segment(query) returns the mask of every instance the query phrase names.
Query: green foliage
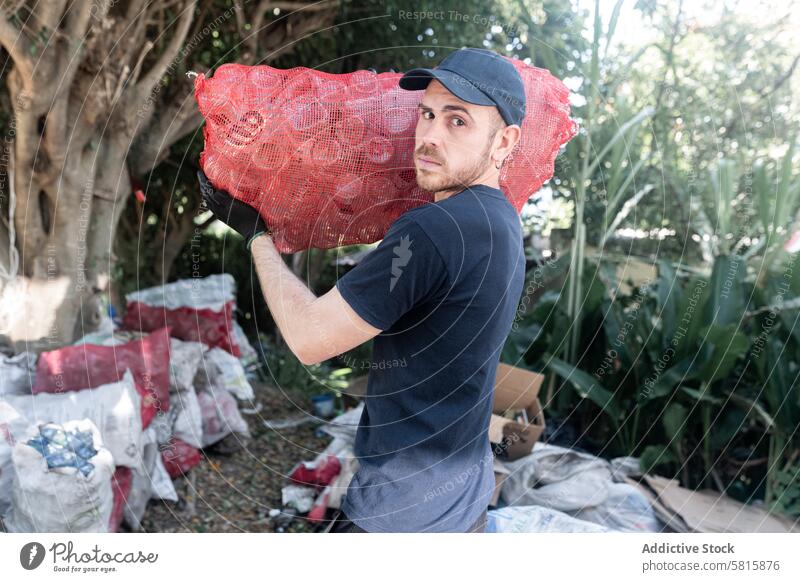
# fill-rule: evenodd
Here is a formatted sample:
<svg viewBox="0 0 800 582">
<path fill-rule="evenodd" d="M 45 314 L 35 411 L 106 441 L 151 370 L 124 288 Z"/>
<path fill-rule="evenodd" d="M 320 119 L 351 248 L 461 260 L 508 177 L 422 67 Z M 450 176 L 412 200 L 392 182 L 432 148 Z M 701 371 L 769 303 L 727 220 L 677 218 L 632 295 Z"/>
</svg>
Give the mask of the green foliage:
<svg viewBox="0 0 800 582">
<path fill-rule="evenodd" d="M 800 390 L 797 380 L 800 369 L 800 343 L 794 333 L 800 303 L 790 286 L 779 288 L 784 292 L 782 306 L 764 303 L 772 293 L 754 288 L 756 273 L 748 273 L 746 262 L 739 256 L 719 256 L 707 275 L 685 275 L 663 260 L 658 263 L 658 277 L 627 295 L 610 293 L 618 285 L 607 269 L 593 268 L 592 294 L 600 293 L 600 300 L 588 298 L 584 319 L 588 332 L 581 336 L 577 352 L 582 355 L 576 366 L 553 356 L 564 341 L 566 328 L 553 322 L 566 321 L 565 302 L 559 293 L 547 293 L 521 320 L 535 337 L 527 351 L 517 339 L 525 337 L 525 330 L 516 330 L 505 347 L 520 352 L 523 365 L 550 372 L 560 379 L 554 393 L 574 394 L 574 398 L 557 398 L 545 405 L 549 415 L 559 418 L 572 417 L 578 426 L 584 427 L 584 443 L 597 443 L 606 455 L 640 455 L 642 466 L 672 475 L 679 471 L 686 486 L 700 486 L 728 466 L 723 458 L 733 450 L 749 450 L 746 457 L 768 455 L 767 495 L 779 496 L 782 486 L 780 469 L 800 447 L 800 436 L 795 429 L 800 421 Z M 732 482 L 740 475 L 733 473 L 725 476 Z M 780 271 L 767 279 L 778 279 Z"/>
<path fill-rule="evenodd" d="M 800 518 L 800 463 L 792 469 L 788 470 L 780 470 L 775 473 L 775 492 L 776 498 L 771 508 L 775 511 L 781 512 L 793 518 Z"/>
<path fill-rule="evenodd" d="M 292 395 L 302 395 L 309 396 L 330 390 L 338 394 L 348 385 L 348 379 L 352 372 L 351 368 L 337 368 L 328 362 L 307 366 L 300 362 L 288 348 L 282 345 L 278 346 L 272 339 L 265 335 L 261 335 L 261 343 L 265 356 L 265 363 L 260 369 L 261 379 L 272 384 L 283 392 Z"/>
</svg>

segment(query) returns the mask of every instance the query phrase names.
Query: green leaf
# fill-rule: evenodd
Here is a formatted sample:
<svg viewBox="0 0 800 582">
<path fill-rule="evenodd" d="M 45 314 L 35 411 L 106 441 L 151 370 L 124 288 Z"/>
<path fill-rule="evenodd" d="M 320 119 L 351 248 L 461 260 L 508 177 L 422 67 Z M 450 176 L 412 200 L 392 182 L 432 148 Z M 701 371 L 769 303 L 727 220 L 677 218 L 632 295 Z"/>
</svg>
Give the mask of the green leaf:
<svg viewBox="0 0 800 582">
<path fill-rule="evenodd" d="M 675 334 L 671 340 L 678 359 L 688 355 L 695 355 L 698 342 L 698 332 L 702 324 L 701 317 L 710 293 L 710 285 L 706 278 L 701 276 L 695 276 L 689 282 L 683 294 L 678 310 Z"/>
<path fill-rule="evenodd" d="M 711 432 L 711 444 L 712 450 L 724 450 L 742 429 L 746 416 L 744 412 L 738 408 L 734 407 L 727 407 L 723 409 L 722 417 L 714 421 L 713 429 Z"/>
<path fill-rule="evenodd" d="M 658 311 L 662 326 L 662 335 L 665 344 L 662 348 L 666 349 L 669 341 L 673 336 L 675 328 L 678 311 L 678 305 L 682 296 L 681 285 L 674 270 L 668 261 L 662 260 L 658 260 L 658 279 L 656 287 L 656 296 L 659 308 Z"/>
<path fill-rule="evenodd" d="M 662 416 L 662 423 L 666 432 L 667 437 L 671 443 L 673 441 L 679 442 L 682 434 L 685 430 L 688 416 L 688 412 L 684 406 L 677 402 L 672 402 L 665 410 Z"/>
<path fill-rule="evenodd" d="M 754 173 L 753 184 L 757 200 L 759 217 L 763 226 L 765 235 L 770 233 L 773 222 L 772 209 L 772 196 L 773 190 L 769 182 L 767 175 L 766 167 L 762 160 L 757 160 L 754 165 Z"/>
<path fill-rule="evenodd" d="M 710 283 L 710 294 L 707 301 L 705 315 L 705 323 L 723 326 L 739 322 L 746 306 L 743 292 L 746 272 L 746 261 L 739 255 L 722 255 L 715 258 Z"/>
<path fill-rule="evenodd" d="M 736 330 L 736 324 L 724 326 L 713 325 L 704 329 L 701 334 L 705 339 L 706 348 L 710 353 L 697 376 L 709 384 L 728 375 L 732 369 L 737 359 L 744 355 L 749 347 L 749 341 L 743 333 Z"/>
<path fill-rule="evenodd" d="M 615 31 L 622 5 L 624 0 L 618 0 L 613 8 L 612 13 L 610 18 L 605 41 L 606 53 L 604 53 L 604 59 L 607 55 L 608 48 L 610 45 Z"/>
<path fill-rule="evenodd" d="M 780 165 L 780 173 L 778 185 L 775 212 L 775 220 L 776 226 L 781 226 L 787 223 L 792 202 L 796 194 L 793 190 L 792 177 L 792 161 L 795 145 L 796 136 L 793 136 L 788 142 L 788 146 Z"/>
<path fill-rule="evenodd" d="M 587 269 L 584 278 L 584 283 L 585 295 L 583 301 L 582 309 L 584 313 L 593 313 L 597 311 L 606 295 L 606 288 L 601 277 L 599 276 L 598 269 Z"/>
<path fill-rule="evenodd" d="M 775 421 L 759 403 L 751 399 L 733 392 L 729 391 L 728 394 L 732 402 L 740 407 L 749 415 L 753 415 L 761 420 L 767 429 L 771 429 L 775 427 Z"/>
<path fill-rule="evenodd" d="M 723 158 L 719 160 L 715 166 L 711 166 L 709 170 L 713 194 L 715 195 L 714 206 L 717 212 L 717 226 L 716 233 L 723 241 L 727 234 L 731 233 L 731 225 L 732 203 L 736 194 L 738 183 L 738 175 L 737 164 L 732 160 Z"/>
<path fill-rule="evenodd" d="M 710 395 L 707 391 L 705 392 L 687 387 L 685 386 L 681 386 L 681 390 L 695 399 L 699 401 L 703 401 L 718 405 L 722 405 L 725 401 L 721 398 Z"/>
<path fill-rule="evenodd" d="M 656 467 L 664 464 L 676 462 L 676 459 L 672 451 L 667 448 L 666 445 L 650 445 L 645 448 L 640 456 L 640 468 L 643 473 L 651 473 Z"/>
<path fill-rule="evenodd" d="M 635 130 L 649 117 L 653 115 L 654 111 L 653 107 L 646 107 L 635 116 L 624 123 L 616 133 L 611 137 L 600 151 L 594 158 L 592 162 L 588 167 L 585 174 L 587 176 L 591 176 L 616 142 L 624 138 L 630 132 Z"/>
<path fill-rule="evenodd" d="M 618 300 L 612 301 L 606 298 L 603 303 L 603 328 L 606 338 L 608 352 L 615 351 L 619 356 L 622 364 L 627 368 L 633 365 L 633 356 L 627 345 L 627 336 L 624 336 L 621 331 L 621 323 L 624 319 L 621 304 Z"/>
<path fill-rule="evenodd" d="M 601 386 L 597 380 L 589 374 L 555 357 L 548 357 L 546 361 L 547 367 L 570 383 L 581 397 L 590 399 L 602 409 L 613 421 L 616 426 L 621 418 L 619 409 L 614 401 L 613 394 Z"/>
<path fill-rule="evenodd" d="M 646 394 L 644 389 L 639 393 L 643 395 L 643 400 L 652 400 L 663 397 L 672 393 L 677 384 L 693 379 L 696 375 L 696 371 L 691 357 L 682 360 L 662 373 Z"/>
</svg>

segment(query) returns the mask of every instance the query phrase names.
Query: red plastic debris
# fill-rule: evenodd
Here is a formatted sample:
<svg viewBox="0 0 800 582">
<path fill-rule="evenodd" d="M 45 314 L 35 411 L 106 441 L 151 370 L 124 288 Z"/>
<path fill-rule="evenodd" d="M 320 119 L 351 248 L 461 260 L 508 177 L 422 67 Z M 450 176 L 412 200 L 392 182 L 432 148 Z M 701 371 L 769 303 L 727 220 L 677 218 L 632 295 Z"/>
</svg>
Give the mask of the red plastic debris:
<svg viewBox="0 0 800 582">
<path fill-rule="evenodd" d="M 162 459 L 169 475 L 173 480 L 187 473 L 201 461 L 202 457 L 198 449 L 186 443 L 180 439 L 173 437 L 168 441 L 167 446 L 161 450 Z"/>
<path fill-rule="evenodd" d="M 204 127 L 205 148 L 200 157 L 200 164 L 214 185 L 257 207 L 274 232 L 275 244 L 280 252 L 293 252 L 311 247 L 324 248 L 360 243 L 370 243 L 382 238 L 394 220 L 410 208 L 433 201 L 432 194 L 417 186 L 413 158 L 417 106 L 424 92 L 403 90 L 397 85 L 402 73 L 374 73 L 364 70 L 338 75 L 301 67 L 283 70 L 270 67 L 227 64 L 217 69 L 211 79 L 199 74 L 195 81 L 195 96 L 206 123 Z M 568 88 L 547 71 L 510 59 L 523 77 L 527 101 L 521 140 L 501 171 L 500 186 L 518 211 L 553 173 L 555 157 L 560 147 L 576 134 L 576 124 L 569 118 Z"/>
<path fill-rule="evenodd" d="M 302 462 L 290 473 L 289 478 L 293 483 L 298 485 L 316 487 L 324 487 L 331 483 L 341 470 L 341 465 L 339 460 L 335 455 L 331 455 L 315 464 Z"/>
<path fill-rule="evenodd" d="M 128 467 L 118 466 L 112 476 L 113 503 L 111 515 L 109 522 L 109 532 L 118 532 L 123 518 L 123 511 L 132 486 L 132 470 Z"/>
<path fill-rule="evenodd" d="M 330 500 L 330 488 L 326 488 L 315 501 L 314 505 L 307 515 L 307 521 L 314 523 L 319 523 L 323 521 L 326 515 L 326 514 Z"/>
</svg>

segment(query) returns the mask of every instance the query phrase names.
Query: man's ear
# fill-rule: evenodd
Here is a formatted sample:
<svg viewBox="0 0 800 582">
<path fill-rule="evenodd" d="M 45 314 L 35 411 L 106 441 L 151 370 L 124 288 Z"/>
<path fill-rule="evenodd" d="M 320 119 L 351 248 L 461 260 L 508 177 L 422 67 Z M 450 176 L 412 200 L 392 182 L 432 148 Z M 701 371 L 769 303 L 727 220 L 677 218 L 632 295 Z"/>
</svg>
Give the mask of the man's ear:
<svg viewBox="0 0 800 582">
<path fill-rule="evenodd" d="M 510 154 L 521 139 L 521 128 L 517 125 L 510 125 L 503 128 L 501 132 L 500 142 L 496 151 L 496 157 L 505 160 L 508 155 Z"/>
</svg>

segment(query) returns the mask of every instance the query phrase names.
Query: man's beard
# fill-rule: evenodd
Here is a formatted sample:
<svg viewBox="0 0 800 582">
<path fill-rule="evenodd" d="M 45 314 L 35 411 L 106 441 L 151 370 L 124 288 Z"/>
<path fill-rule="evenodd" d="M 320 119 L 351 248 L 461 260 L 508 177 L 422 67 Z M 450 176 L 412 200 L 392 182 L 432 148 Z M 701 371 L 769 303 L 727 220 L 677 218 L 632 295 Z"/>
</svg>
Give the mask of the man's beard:
<svg viewBox="0 0 800 582">
<path fill-rule="evenodd" d="M 416 171 L 417 184 L 423 190 L 434 193 L 441 192 L 459 192 L 475 182 L 486 170 L 491 162 L 489 155 L 491 141 L 490 141 L 473 166 L 454 172 L 443 171 L 444 165 L 436 171 Z M 428 154 L 425 150 L 419 150 L 416 155 L 427 157 L 439 162 L 438 156 Z"/>
</svg>

